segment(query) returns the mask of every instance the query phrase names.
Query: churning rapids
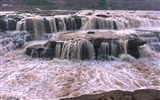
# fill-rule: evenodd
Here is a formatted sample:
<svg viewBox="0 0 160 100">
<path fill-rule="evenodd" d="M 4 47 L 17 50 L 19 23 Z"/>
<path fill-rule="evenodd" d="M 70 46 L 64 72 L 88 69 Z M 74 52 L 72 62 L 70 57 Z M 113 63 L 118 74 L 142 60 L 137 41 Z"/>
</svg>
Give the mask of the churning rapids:
<svg viewBox="0 0 160 100">
<path fill-rule="evenodd" d="M 0 93 L 0 99 L 5 100 L 54 100 L 62 98 L 78 96 L 84 94 L 88 94 L 99 93 L 114 90 L 122 90 L 133 91 L 139 89 L 153 89 L 160 90 L 160 16 L 160 11 L 83 11 L 79 11 L 74 14 L 50 16 L 43 16 L 27 13 L 1 12 L 0 18 Z"/>
</svg>

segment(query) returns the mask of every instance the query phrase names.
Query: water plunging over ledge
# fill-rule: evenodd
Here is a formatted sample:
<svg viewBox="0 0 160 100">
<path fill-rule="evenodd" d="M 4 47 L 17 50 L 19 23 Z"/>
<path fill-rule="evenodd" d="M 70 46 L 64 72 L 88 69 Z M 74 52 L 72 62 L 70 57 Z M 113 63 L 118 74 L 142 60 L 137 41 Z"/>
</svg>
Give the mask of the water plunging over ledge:
<svg viewBox="0 0 160 100">
<path fill-rule="evenodd" d="M 1 66 L 0 67 L 0 98 L 5 99 L 13 98 L 14 99 L 19 98 L 23 100 L 40 99 L 48 100 L 49 99 L 56 100 L 65 97 L 71 97 L 78 96 L 85 94 L 100 93 L 113 90 L 133 91 L 139 89 L 153 89 L 160 90 L 160 23 L 160 12 L 147 12 L 138 11 L 134 13 L 129 13 L 129 11 L 116 11 L 94 11 L 96 12 L 88 11 L 79 11 L 76 15 L 42 16 L 31 14 L 2 14 L 0 17 L 0 62 Z M 87 14 L 90 12 L 94 13 L 91 15 Z"/>
</svg>

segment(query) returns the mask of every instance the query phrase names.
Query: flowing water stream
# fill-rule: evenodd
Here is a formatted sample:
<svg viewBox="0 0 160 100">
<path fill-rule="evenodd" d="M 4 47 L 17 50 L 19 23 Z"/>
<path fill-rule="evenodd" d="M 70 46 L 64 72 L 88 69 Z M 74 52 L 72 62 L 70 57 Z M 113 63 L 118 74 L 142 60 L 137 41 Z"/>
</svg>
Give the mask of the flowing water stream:
<svg viewBox="0 0 160 100">
<path fill-rule="evenodd" d="M 36 15 L 23 15 L 23 18 L 15 20 L 13 17 L 7 17 L 12 14 L 7 14 L 4 19 L 5 26 L 1 27 L 0 38 L 0 87 L 0 99 L 5 100 L 56 100 L 61 98 L 78 96 L 84 94 L 89 94 L 98 93 L 115 90 L 133 91 L 139 89 L 153 89 L 160 90 L 160 19 L 160 12 L 148 11 L 142 13 L 137 11 L 137 13 L 129 13 L 129 11 L 105 11 L 111 13 L 106 16 L 113 16 L 108 18 L 95 17 L 96 13 L 101 15 L 102 11 L 95 11 L 92 16 L 87 16 L 86 14 L 92 11 L 82 11 L 77 13 L 78 17 L 59 16 L 49 17 L 44 17 Z M 70 35 L 66 36 L 63 46 L 61 44 L 61 34 L 66 33 L 72 29 L 71 33 L 82 34 L 88 31 L 101 32 L 112 32 L 116 34 L 116 37 L 122 36 L 123 37 L 118 39 L 118 45 L 113 42 L 104 41 L 99 45 L 99 49 L 97 49 L 97 60 L 95 57 L 96 52 L 91 42 L 81 37 L 81 41 L 69 39 Z M 30 56 L 25 55 L 25 48 L 36 43 L 40 45 L 46 42 L 48 37 L 53 40 L 60 41 L 56 44 L 55 51 L 56 53 L 53 59 L 45 58 L 33 58 Z M 147 43 L 139 47 L 140 56 L 138 59 L 128 54 L 126 46 L 128 42 L 126 37 L 133 34 L 141 39 L 146 41 Z M 78 60 L 84 57 L 89 57 L 85 60 Z M 77 37 L 77 35 L 71 34 L 71 37 Z M 11 21 L 13 18 L 15 22 Z M 107 35 L 108 36 L 114 37 L 115 36 Z M 84 49 L 79 47 L 86 47 Z M 17 25 L 13 25 L 14 22 Z"/>
</svg>

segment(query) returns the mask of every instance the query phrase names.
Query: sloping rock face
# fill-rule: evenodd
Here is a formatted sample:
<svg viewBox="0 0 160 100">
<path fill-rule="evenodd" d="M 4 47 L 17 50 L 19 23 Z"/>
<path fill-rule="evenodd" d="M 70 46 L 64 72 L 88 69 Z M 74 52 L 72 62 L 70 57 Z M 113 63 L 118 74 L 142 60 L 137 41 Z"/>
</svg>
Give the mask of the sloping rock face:
<svg viewBox="0 0 160 100">
<path fill-rule="evenodd" d="M 104 93 L 96 94 L 87 95 L 83 95 L 78 97 L 71 98 L 59 99 L 62 100 L 160 100 L 160 91 L 158 90 L 152 90 L 149 89 L 145 90 L 137 90 L 133 92 L 125 91 L 120 91 L 118 90 Z"/>
</svg>

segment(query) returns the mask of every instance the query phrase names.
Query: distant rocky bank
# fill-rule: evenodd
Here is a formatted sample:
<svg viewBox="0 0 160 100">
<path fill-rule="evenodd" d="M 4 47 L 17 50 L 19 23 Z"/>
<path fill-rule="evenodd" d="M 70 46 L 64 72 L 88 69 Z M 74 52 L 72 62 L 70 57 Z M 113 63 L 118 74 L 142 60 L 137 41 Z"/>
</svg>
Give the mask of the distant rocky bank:
<svg viewBox="0 0 160 100">
<path fill-rule="evenodd" d="M 134 92 L 126 91 L 115 90 L 115 91 L 106 92 L 98 94 L 93 94 L 83 95 L 78 97 L 68 98 L 60 99 L 63 100 L 160 100 L 160 91 L 158 90 L 145 89 L 143 90 L 135 90 Z"/>
</svg>

